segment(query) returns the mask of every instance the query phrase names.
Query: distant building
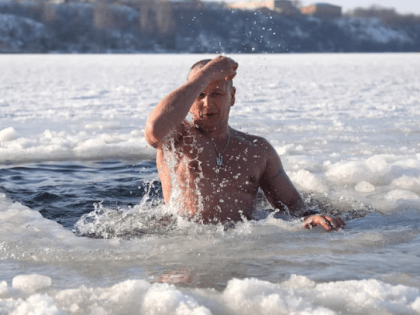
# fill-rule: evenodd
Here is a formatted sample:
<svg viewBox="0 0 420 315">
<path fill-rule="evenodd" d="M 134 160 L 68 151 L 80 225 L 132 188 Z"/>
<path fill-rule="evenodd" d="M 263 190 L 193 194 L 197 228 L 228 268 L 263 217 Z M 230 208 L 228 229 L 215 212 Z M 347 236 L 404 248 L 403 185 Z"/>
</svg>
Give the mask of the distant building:
<svg viewBox="0 0 420 315">
<path fill-rule="evenodd" d="M 334 5 L 326 3 L 316 3 L 311 5 L 303 7 L 300 9 L 302 14 L 311 15 L 324 18 L 332 18 L 341 17 L 342 15 L 342 8 L 339 6 Z"/>
<path fill-rule="evenodd" d="M 292 15 L 300 13 L 298 9 L 293 5 L 291 1 L 285 0 L 270 0 L 266 1 L 260 1 L 248 2 L 234 3 L 227 6 L 234 9 L 257 10 L 255 9 L 267 8 L 274 11 L 287 15 Z"/>
<path fill-rule="evenodd" d="M 187 9 L 196 9 L 202 7 L 203 4 L 202 4 L 200 0 L 186 0 L 188 1 L 182 0 L 160 0 L 160 2 L 166 2 L 170 4 L 172 8 Z"/>
</svg>

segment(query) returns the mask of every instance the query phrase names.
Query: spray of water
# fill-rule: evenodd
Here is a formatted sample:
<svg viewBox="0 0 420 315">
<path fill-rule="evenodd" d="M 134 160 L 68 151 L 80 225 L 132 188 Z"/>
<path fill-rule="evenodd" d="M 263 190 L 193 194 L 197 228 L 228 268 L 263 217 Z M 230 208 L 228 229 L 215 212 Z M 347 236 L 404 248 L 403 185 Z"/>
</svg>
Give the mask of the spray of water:
<svg viewBox="0 0 420 315">
<path fill-rule="evenodd" d="M 236 226 L 233 222 L 223 223 L 215 221 L 210 225 L 204 226 L 202 218 L 206 196 L 201 195 L 200 183 L 204 178 L 201 162 L 198 157 L 202 151 L 193 132 L 187 128 L 183 139 L 184 145 L 181 150 L 175 143 L 175 137 L 171 137 L 163 149 L 164 160 L 167 168 L 174 171 L 169 172 L 171 192 L 166 206 L 161 196 L 153 195 L 154 187 L 153 181 L 147 183 L 147 188 L 139 205 L 125 209 L 113 209 L 107 208 L 100 203 L 94 204 L 95 210 L 81 217 L 75 226 L 74 231 L 77 235 L 98 238 L 112 238 L 116 237 L 126 239 L 142 237 L 146 235 L 178 233 L 188 231 L 194 233 L 201 233 L 226 231 Z M 310 194 L 304 194 L 303 199 L 309 209 L 332 215 L 339 215 L 348 220 L 361 217 L 373 211 L 371 206 L 349 201 L 340 201 L 340 204 L 334 204 L 325 196 Z M 287 209 L 284 213 L 279 211 L 269 212 L 270 206 L 261 190 L 259 190 L 255 202 L 255 209 L 251 223 L 241 214 L 242 221 L 239 230 L 244 231 L 249 231 L 252 224 L 267 224 L 279 226 L 280 221 L 283 228 L 285 224 L 295 225 L 300 221 L 289 215 Z M 192 216 L 189 209 L 196 209 L 196 213 Z M 185 149 L 189 154 L 180 151 Z"/>
</svg>

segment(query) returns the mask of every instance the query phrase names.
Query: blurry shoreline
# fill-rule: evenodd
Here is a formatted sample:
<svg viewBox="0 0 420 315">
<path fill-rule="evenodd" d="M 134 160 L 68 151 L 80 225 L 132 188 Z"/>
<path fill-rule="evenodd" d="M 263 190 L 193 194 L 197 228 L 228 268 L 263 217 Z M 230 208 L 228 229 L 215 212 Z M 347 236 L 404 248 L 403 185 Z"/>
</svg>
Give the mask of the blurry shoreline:
<svg viewBox="0 0 420 315">
<path fill-rule="evenodd" d="M 420 17 L 415 15 L 400 15 L 391 9 L 371 9 L 355 11 L 338 18 L 326 18 L 304 15 L 286 15 L 269 9 L 243 10 L 229 8 L 218 2 L 156 2 L 152 1 L 132 2 L 87 2 L 55 3 L 40 1 L 1 1 L 0 6 L 0 53 L 79 53 L 83 54 L 102 53 L 130 54 L 137 53 L 312 53 L 405 52 L 420 52 Z"/>
</svg>

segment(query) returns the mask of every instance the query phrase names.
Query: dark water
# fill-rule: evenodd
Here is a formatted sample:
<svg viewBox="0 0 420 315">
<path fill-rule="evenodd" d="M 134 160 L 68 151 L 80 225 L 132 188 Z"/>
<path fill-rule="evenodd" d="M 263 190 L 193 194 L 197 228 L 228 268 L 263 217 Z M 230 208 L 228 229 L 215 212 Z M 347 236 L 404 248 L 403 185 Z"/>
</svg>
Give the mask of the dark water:
<svg viewBox="0 0 420 315">
<path fill-rule="evenodd" d="M 32 209 L 37 210 L 46 218 L 56 221 L 67 228 L 72 228 L 76 222 L 81 216 L 94 210 L 94 204 L 99 203 L 111 209 L 122 209 L 138 204 L 151 186 L 150 196 L 162 197 L 162 193 L 155 162 L 151 161 L 140 161 L 133 164 L 129 164 L 119 161 L 99 161 L 86 163 L 70 162 L 59 162 L 22 165 L 0 169 L 0 191 L 4 192 L 11 200 L 16 201 Z"/>
</svg>

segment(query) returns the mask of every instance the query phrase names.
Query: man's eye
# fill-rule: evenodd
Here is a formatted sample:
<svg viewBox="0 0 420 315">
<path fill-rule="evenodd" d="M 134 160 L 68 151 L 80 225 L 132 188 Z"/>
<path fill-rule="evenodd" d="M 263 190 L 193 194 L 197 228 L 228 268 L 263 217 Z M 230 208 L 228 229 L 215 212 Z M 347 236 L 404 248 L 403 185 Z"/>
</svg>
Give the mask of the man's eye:
<svg viewBox="0 0 420 315">
<path fill-rule="evenodd" d="M 212 93 L 212 95 L 217 96 L 223 95 L 221 93 L 215 92 L 216 93 Z"/>
<path fill-rule="evenodd" d="M 205 97 L 205 93 L 201 93 L 199 96 L 200 98 L 204 98 Z"/>
</svg>

